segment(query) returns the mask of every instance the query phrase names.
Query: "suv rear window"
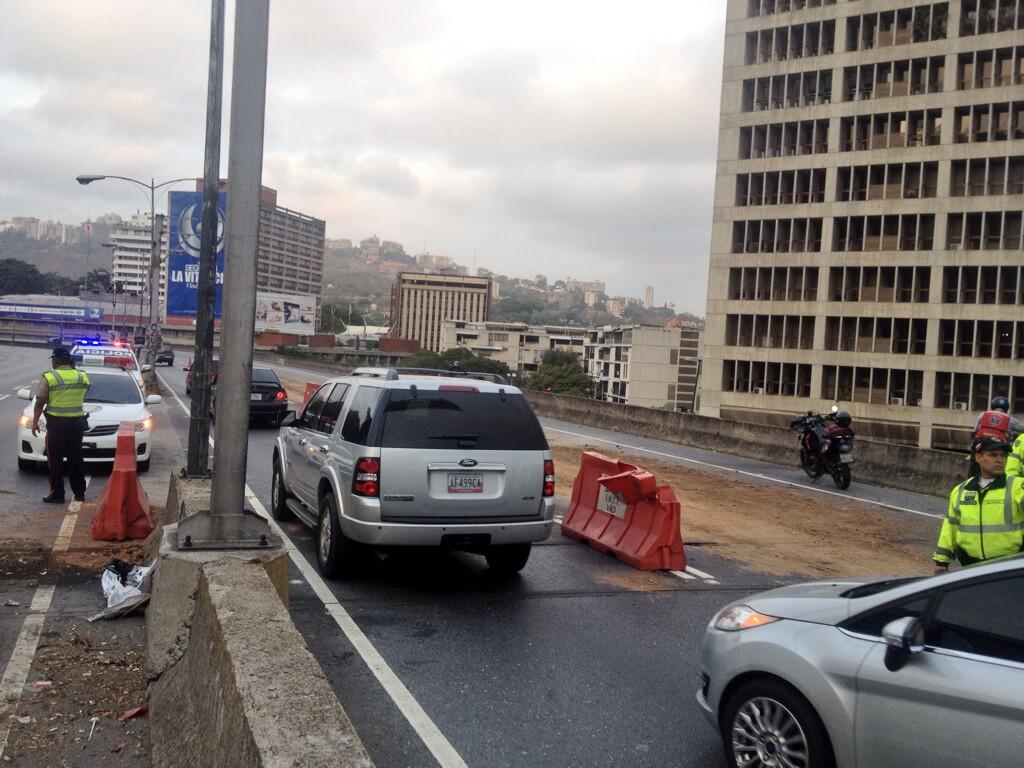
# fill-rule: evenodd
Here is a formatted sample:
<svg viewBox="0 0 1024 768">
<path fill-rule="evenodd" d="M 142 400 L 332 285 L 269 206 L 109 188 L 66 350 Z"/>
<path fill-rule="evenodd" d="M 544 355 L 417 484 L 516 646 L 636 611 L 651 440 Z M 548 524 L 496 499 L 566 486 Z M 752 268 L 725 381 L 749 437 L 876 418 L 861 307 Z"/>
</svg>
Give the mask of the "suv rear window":
<svg viewBox="0 0 1024 768">
<path fill-rule="evenodd" d="M 518 394 L 504 394 L 475 392 L 419 390 L 414 398 L 409 390 L 391 390 L 384 411 L 382 446 L 387 448 L 448 449 L 470 447 L 480 450 L 546 450 L 548 446 L 541 426 L 524 398 Z"/>
</svg>

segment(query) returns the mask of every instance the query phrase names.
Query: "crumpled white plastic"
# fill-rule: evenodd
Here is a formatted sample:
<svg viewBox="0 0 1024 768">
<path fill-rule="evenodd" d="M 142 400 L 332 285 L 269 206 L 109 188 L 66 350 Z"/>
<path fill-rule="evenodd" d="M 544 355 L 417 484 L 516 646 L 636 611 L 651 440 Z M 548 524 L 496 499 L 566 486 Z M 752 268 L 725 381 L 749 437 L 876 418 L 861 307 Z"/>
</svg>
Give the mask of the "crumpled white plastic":
<svg viewBox="0 0 1024 768">
<path fill-rule="evenodd" d="M 126 583 L 122 585 L 116 573 L 106 568 L 103 572 L 101 578 L 102 589 L 107 599 L 107 608 L 96 615 L 89 618 L 90 620 L 114 618 L 128 613 L 148 601 L 152 578 L 153 565 L 133 567 L 126 578 Z"/>
</svg>

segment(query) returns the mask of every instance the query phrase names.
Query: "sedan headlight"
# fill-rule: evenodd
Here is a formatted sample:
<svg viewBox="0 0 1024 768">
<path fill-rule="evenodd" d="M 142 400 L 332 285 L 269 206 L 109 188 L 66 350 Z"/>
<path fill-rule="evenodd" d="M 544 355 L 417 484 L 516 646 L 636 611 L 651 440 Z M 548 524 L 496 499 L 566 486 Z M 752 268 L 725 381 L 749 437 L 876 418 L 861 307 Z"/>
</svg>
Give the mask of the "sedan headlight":
<svg viewBox="0 0 1024 768">
<path fill-rule="evenodd" d="M 727 608 L 720 612 L 713 621 L 714 628 L 723 631 L 739 631 L 765 625 L 779 620 L 778 618 L 759 613 L 747 605 L 739 605 Z"/>
<path fill-rule="evenodd" d="M 33 417 L 31 416 L 22 415 L 19 419 L 20 426 L 31 429 L 33 422 Z M 39 431 L 45 431 L 46 426 L 45 419 L 41 417 L 39 423 Z"/>
</svg>

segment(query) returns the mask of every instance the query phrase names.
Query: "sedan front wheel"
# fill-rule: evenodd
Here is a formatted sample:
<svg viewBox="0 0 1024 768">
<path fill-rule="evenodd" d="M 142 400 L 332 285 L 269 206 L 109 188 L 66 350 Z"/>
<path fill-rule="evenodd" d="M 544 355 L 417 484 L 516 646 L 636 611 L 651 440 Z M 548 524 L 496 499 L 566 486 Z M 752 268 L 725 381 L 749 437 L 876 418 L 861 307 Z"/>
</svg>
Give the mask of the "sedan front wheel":
<svg viewBox="0 0 1024 768">
<path fill-rule="evenodd" d="M 814 710 L 804 697 L 787 685 L 776 679 L 764 679 L 749 682 L 740 687 L 728 700 L 721 719 L 721 735 L 728 765 L 749 768 L 833 768 L 835 763 L 827 733 Z"/>
</svg>

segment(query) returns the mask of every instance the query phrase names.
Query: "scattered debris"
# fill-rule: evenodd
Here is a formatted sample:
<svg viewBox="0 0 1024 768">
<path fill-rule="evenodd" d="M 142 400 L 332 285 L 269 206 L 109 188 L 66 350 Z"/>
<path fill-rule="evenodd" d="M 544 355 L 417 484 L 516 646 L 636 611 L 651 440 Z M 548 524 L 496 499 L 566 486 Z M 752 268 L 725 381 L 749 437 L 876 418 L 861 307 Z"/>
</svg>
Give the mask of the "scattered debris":
<svg viewBox="0 0 1024 768">
<path fill-rule="evenodd" d="M 33 687 L 38 690 L 48 690 L 52 689 L 53 685 L 51 681 L 40 680 L 35 682 Z"/>
<path fill-rule="evenodd" d="M 109 561 L 102 574 L 101 581 L 104 594 L 107 598 L 107 608 L 87 620 L 91 622 L 100 619 L 110 619 L 128 614 L 148 602 L 153 566 L 132 566 L 122 560 L 115 558 Z"/>
<path fill-rule="evenodd" d="M 9 607 L 18 607 L 22 604 L 20 602 L 10 599 L 9 599 L 4 602 L 4 606 Z"/>
<path fill-rule="evenodd" d="M 91 726 L 89 733 L 88 739 L 86 740 L 91 741 L 97 724 L 99 722 L 99 718 L 94 716 L 95 717 L 90 718 Z"/>
<path fill-rule="evenodd" d="M 26 716 L 18 717 L 12 716 L 17 722 L 24 725 L 36 722 L 35 718 L 30 716 Z"/>
<path fill-rule="evenodd" d="M 137 707 L 127 710 L 118 718 L 122 721 L 126 721 L 135 717 L 139 716 L 148 712 L 148 705 L 142 705 Z"/>
</svg>

